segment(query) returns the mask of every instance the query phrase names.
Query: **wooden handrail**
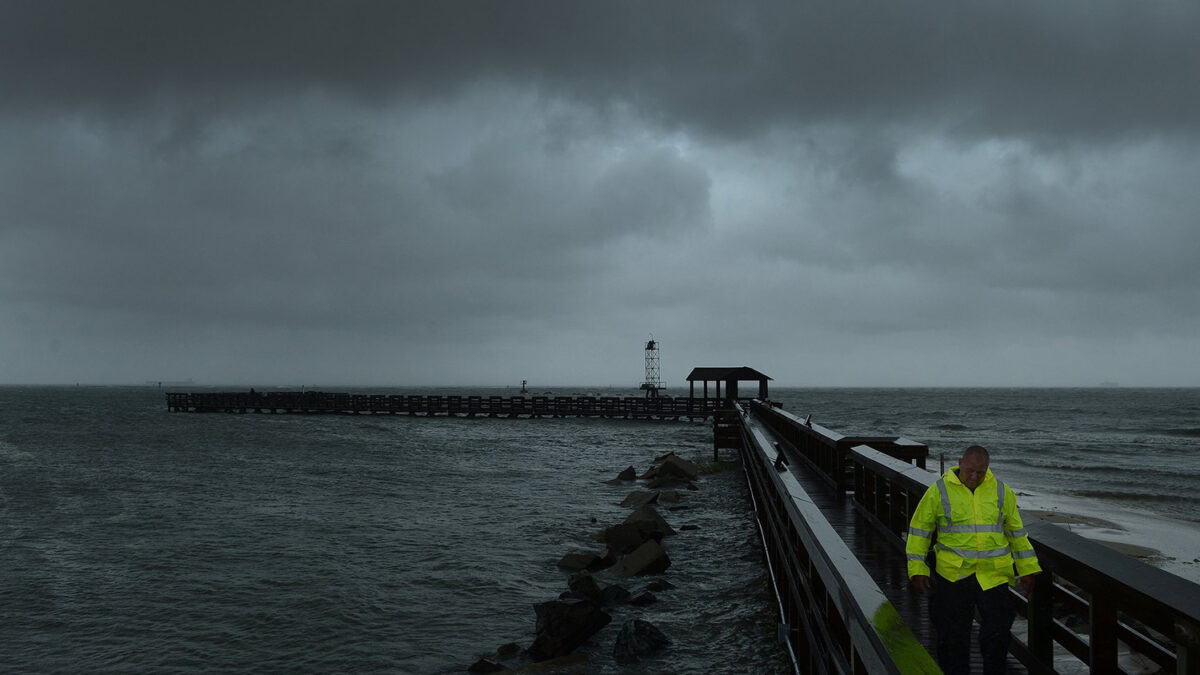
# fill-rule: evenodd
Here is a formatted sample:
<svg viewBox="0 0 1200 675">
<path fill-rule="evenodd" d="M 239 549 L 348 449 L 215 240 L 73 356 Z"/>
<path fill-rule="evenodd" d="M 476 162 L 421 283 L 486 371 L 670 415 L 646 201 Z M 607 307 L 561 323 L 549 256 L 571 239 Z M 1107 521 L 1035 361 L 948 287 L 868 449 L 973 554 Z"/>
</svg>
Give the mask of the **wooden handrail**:
<svg viewBox="0 0 1200 675">
<path fill-rule="evenodd" d="M 1200 674 L 1200 586 L 1046 521 L 1031 517 L 1025 523 L 1044 572 L 1036 576 L 1033 592 L 1028 598 L 1013 590 L 1020 611 L 1028 620 L 1028 634 L 1025 640 L 1014 638 L 1011 652 L 1031 670 L 1055 670 L 1055 643 L 1080 660 L 1094 673 L 1118 673 L 1118 640 L 1158 664 L 1167 672 Z M 927 488 L 937 480 L 937 474 L 904 464 L 867 446 L 853 448 L 857 505 L 888 535 L 888 540 L 903 549 L 903 536 L 913 509 Z M 1069 627 L 1065 617 L 1070 614 L 1083 617 L 1081 633 Z"/>
<path fill-rule="evenodd" d="M 743 419 L 743 463 L 761 530 L 770 570 L 780 602 L 783 623 L 781 630 L 795 658 L 798 671 L 837 673 L 938 673 L 942 672 L 865 568 L 859 562 L 791 472 L 776 470 L 775 463 L 780 451 L 759 425 L 764 419 L 757 414 L 751 419 Z"/>
<path fill-rule="evenodd" d="M 803 419 L 792 413 L 775 407 L 763 401 L 755 400 L 749 405 L 757 419 L 761 420 L 803 457 L 834 490 L 844 492 L 853 489 L 854 480 L 853 469 L 849 458 L 851 448 L 860 445 L 866 445 L 889 455 L 924 467 L 929 451 L 925 444 L 897 436 L 866 437 L 862 436 L 846 436 L 811 421 L 811 416 Z"/>
</svg>

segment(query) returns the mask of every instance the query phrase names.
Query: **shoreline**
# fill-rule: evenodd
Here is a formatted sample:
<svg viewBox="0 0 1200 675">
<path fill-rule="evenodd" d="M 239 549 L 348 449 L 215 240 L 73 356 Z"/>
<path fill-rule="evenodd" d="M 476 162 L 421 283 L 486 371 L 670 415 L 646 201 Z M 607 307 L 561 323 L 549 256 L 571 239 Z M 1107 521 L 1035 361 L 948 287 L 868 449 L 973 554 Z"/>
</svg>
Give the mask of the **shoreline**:
<svg viewBox="0 0 1200 675">
<path fill-rule="evenodd" d="M 1143 511 L 1119 508 L 1097 501 L 1021 490 L 1017 492 L 1022 517 L 1026 519 L 1036 518 L 1059 525 L 1074 533 L 1192 582 L 1200 584 L 1200 524 L 1171 518 Z"/>
</svg>

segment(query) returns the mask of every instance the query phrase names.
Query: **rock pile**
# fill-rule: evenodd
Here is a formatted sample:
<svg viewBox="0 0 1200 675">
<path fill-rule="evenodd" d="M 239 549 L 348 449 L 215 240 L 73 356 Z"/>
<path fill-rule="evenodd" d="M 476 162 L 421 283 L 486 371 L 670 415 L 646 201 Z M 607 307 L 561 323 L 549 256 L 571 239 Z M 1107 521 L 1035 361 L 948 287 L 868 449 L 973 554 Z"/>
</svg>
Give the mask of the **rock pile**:
<svg viewBox="0 0 1200 675">
<path fill-rule="evenodd" d="M 683 498 L 679 488 L 697 491 L 698 465 L 672 453 L 655 458 L 650 468 L 639 476 L 633 466 L 621 471 L 612 483 L 646 481 L 645 489 L 633 490 L 620 504 L 633 510 L 623 522 L 604 528 L 593 539 L 604 546 L 604 551 L 568 552 L 558 562 L 559 567 L 570 572 L 567 589 L 558 598 L 534 605 L 536 625 L 534 642 L 522 652 L 512 643 L 473 663 L 466 671 L 474 673 L 511 672 L 587 672 L 587 657 L 574 651 L 613 620 L 609 610 L 619 607 L 643 607 L 658 601 L 654 593 L 675 588 L 665 579 L 654 580 L 636 594 L 618 583 L 603 585 L 593 573 L 600 573 L 621 580 L 664 573 L 672 562 L 662 541 L 678 533 L 656 510 L 655 504 L 680 502 Z M 614 644 L 613 655 L 618 662 L 629 663 L 652 655 L 670 645 L 670 640 L 654 625 L 639 618 L 631 618 L 622 623 Z M 503 663 L 514 659 L 520 661 L 512 666 Z"/>
</svg>

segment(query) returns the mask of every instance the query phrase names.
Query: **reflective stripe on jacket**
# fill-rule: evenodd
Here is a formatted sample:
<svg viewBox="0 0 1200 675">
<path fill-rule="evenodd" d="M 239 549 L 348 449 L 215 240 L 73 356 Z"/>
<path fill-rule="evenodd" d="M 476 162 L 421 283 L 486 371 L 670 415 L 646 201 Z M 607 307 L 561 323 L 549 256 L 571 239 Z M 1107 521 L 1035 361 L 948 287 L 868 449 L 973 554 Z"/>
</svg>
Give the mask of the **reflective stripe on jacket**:
<svg viewBox="0 0 1200 675">
<path fill-rule="evenodd" d="M 962 483 L 953 467 L 926 491 L 913 513 L 906 542 L 909 576 L 930 574 L 926 559 L 935 531 L 937 535 L 936 554 L 936 571 L 941 576 L 953 582 L 975 573 L 982 588 L 986 589 L 1014 581 L 1014 563 L 1016 574 L 1022 576 L 1037 572 L 1041 569 L 1024 527 L 1012 489 L 996 479 L 990 469 L 974 493 Z"/>
</svg>

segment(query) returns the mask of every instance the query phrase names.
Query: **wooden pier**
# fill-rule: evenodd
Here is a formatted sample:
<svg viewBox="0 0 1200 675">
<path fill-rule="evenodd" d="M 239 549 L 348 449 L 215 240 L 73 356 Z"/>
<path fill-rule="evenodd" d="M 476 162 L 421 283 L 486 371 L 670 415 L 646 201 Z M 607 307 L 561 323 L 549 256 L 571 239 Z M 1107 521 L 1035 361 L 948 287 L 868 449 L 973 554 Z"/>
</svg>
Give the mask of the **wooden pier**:
<svg viewBox="0 0 1200 675">
<path fill-rule="evenodd" d="M 797 672 L 832 673 L 940 673 L 932 658 L 933 634 L 924 596 L 909 587 L 903 539 L 914 507 L 938 475 L 923 469 L 928 447 L 902 438 L 844 436 L 760 401 L 734 407 L 740 430 L 740 449 L 781 613 L 780 636 L 791 650 Z M 1043 568 L 1029 597 L 1011 588 L 1022 627 L 1015 632 L 1009 652 L 1008 673 L 1117 673 L 1152 672 L 1200 675 L 1200 586 L 1075 534 L 1055 524 L 1027 516 L 1026 527 Z M 980 669 L 977 649 L 972 648 L 973 673 Z"/>
<path fill-rule="evenodd" d="M 703 419 L 713 416 L 715 411 L 728 408 L 732 402 L 714 398 L 668 397 L 514 396 L 377 395 L 306 391 L 302 392 L 248 392 L 166 393 L 168 411 L 177 412 L 276 413 L 317 414 L 402 414 L 418 416 L 535 418 L 550 417 L 579 417 L 668 420 Z"/>
</svg>

